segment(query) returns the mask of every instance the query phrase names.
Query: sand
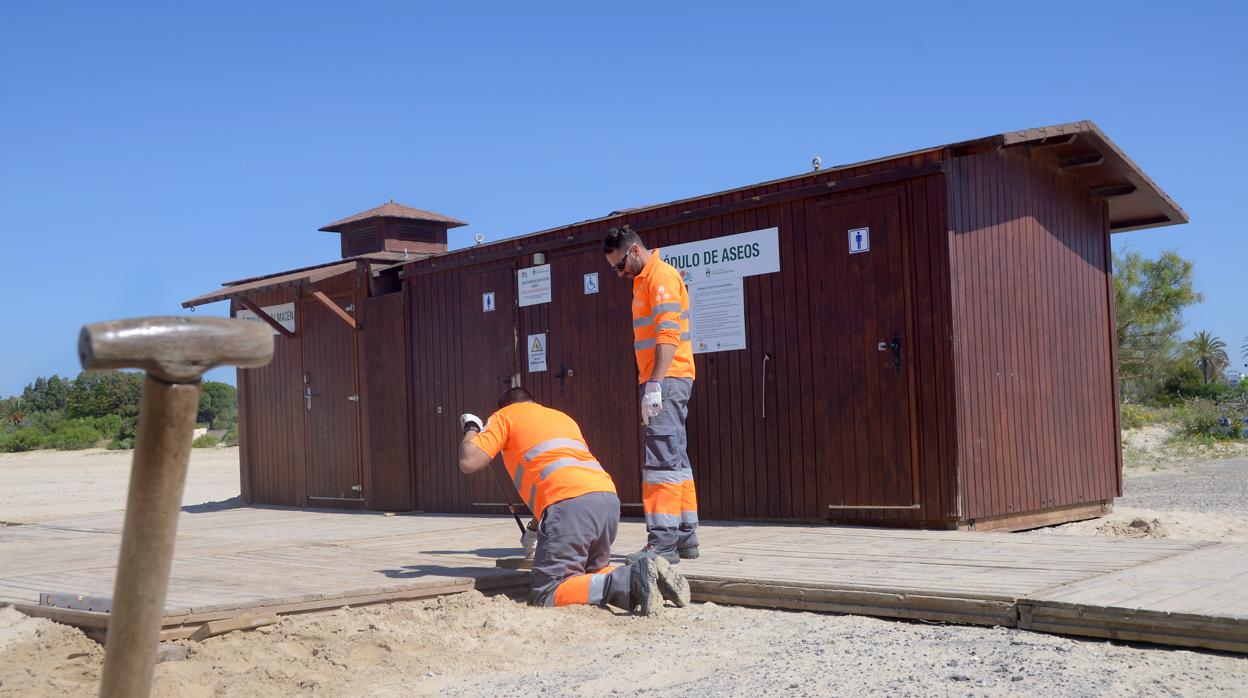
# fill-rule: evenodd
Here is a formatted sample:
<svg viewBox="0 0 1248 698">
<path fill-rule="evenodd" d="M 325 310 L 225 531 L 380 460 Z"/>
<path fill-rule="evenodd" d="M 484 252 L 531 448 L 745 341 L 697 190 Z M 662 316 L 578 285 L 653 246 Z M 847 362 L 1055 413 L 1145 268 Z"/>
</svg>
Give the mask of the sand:
<svg viewBox="0 0 1248 698">
<path fill-rule="evenodd" d="M 159 664 L 155 673 L 155 696 L 600 696 L 629 695 L 696 696 L 925 696 L 1248 695 L 1248 657 L 1046 635 L 1003 628 L 984 628 L 696 604 L 687 609 L 668 608 L 656 617 L 640 618 L 594 608 L 536 609 L 507 597 L 469 593 L 437 599 L 283 617 L 274 626 L 181 644 L 188 648 L 187 659 Z M 0 519 L 34 521 L 69 514 L 122 508 L 129 454 L 111 452 L 45 453 L 0 456 Z M 0 697 L 96 695 L 103 649 L 76 629 L 0 607 Z M 1177 512 L 1121 508 L 1110 518 L 1064 526 L 1034 535 L 1104 535 L 1241 540 L 1248 530 L 1240 513 Z M 231 498 L 237 494 L 237 448 L 194 452 L 187 504 Z"/>
<path fill-rule="evenodd" d="M 84 514 L 124 509 L 131 462 L 133 452 L 91 449 L 80 451 L 56 451 L 44 450 L 13 454 L 0 454 L 0 523 L 28 523 Z M 192 449 L 183 503 L 187 505 L 230 499 L 240 494 L 238 448 Z"/>
<path fill-rule="evenodd" d="M 685 610 L 670 608 L 657 617 L 637 618 L 592 608 L 533 609 L 508 598 L 469 593 L 435 600 L 285 617 L 264 631 L 236 632 L 187 645 L 189 658 L 156 666 L 155 696 L 602 696 L 625 695 L 686 696 L 750 696 L 1179 695 L 1241 695 L 1248 682 L 1248 658 L 1063 638 L 1002 628 L 964 627 L 696 604 Z M 72 628 L 33 618 L 34 636 L 0 652 L 0 696 L 94 696 L 102 654 L 96 645 Z"/>
<path fill-rule="evenodd" d="M 1234 515 L 1199 512 L 1177 512 L 1117 507 L 1113 513 L 1106 517 L 1037 530 L 1030 533 L 1050 535 L 1064 535 L 1185 540 L 1202 540 L 1228 542 L 1248 542 L 1248 515 Z"/>
</svg>

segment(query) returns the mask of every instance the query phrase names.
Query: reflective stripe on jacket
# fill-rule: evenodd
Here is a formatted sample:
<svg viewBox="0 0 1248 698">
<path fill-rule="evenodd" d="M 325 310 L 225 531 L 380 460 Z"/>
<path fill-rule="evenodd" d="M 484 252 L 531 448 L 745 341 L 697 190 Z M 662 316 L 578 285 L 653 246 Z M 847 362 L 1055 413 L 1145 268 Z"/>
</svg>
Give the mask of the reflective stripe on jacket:
<svg viewBox="0 0 1248 698">
<path fill-rule="evenodd" d="M 578 426 L 567 414 L 532 402 L 512 404 L 497 411 L 489 419 L 484 430 L 471 442 L 492 458 L 502 452 L 505 466 L 523 500 L 538 519 L 550 504 L 593 492 L 616 492 L 612 479 L 589 450 Z"/>
<path fill-rule="evenodd" d="M 660 344 L 674 345 L 677 351 L 664 377 L 695 379 L 695 371 L 690 332 L 688 291 L 678 271 L 660 258 L 660 249 L 654 249 L 642 270 L 633 280 L 633 296 L 632 311 L 635 355 L 639 373 L 639 384 L 650 380 L 654 366 L 656 347 Z"/>
</svg>

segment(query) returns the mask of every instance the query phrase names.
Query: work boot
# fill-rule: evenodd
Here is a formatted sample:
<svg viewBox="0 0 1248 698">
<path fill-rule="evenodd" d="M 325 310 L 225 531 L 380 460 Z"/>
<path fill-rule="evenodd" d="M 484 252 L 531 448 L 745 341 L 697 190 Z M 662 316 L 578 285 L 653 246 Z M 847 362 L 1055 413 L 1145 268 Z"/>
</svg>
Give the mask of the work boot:
<svg viewBox="0 0 1248 698">
<path fill-rule="evenodd" d="M 672 568 L 666 560 L 660 557 L 654 558 L 656 565 L 656 571 L 658 588 L 663 598 L 671 602 L 676 606 L 682 608 L 688 606 L 690 599 L 690 587 L 686 579 Z"/>
<path fill-rule="evenodd" d="M 671 564 L 675 564 L 679 562 L 679 555 L 674 551 L 660 552 L 652 546 L 648 544 L 640 550 L 625 556 L 626 564 L 632 565 L 640 559 L 648 557 L 660 557 Z"/>
<path fill-rule="evenodd" d="M 630 588 L 630 604 L 633 610 L 644 616 L 650 615 L 663 606 L 663 598 L 658 585 L 658 577 L 657 568 L 659 563 L 658 558 L 652 557 L 639 558 L 631 567 Z"/>
<path fill-rule="evenodd" d="M 677 548 L 677 552 L 679 559 L 698 559 L 700 555 L 699 545 L 694 545 L 682 548 Z"/>
</svg>

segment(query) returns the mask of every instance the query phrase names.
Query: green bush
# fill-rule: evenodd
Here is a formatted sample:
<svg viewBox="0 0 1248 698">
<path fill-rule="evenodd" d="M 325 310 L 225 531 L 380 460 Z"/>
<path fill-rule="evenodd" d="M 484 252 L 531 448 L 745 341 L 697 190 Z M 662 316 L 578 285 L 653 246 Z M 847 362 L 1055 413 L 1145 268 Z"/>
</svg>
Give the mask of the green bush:
<svg viewBox="0 0 1248 698">
<path fill-rule="evenodd" d="M 204 434 L 195 439 L 192 443 L 192 448 L 211 448 L 217 446 L 219 442 L 218 438 L 209 434 Z"/>
<path fill-rule="evenodd" d="M 228 446 L 237 446 L 239 441 L 239 434 L 238 425 L 234 423 L 226 432 L 222 440 L 223 443 Z"/>
<path fill-rule="evenodd" d="M 1175 408 L 1180 434 L 1193 437 L 1234 438 L 1238 435 L 1238 424 L 1232 419 L 1230 428 L 1222 425 L 1223 418 L 1231 418 L 1229 411 L 1226 406 L 1220 405 L 1210 400 L 1197 398 L 1190 400 Z"/>
<path fill-rule="evenodd" d="M 96 445 L 103 437 L 91 424 L 89 420 L 67 420 L 59 424 L 57 429 L 48 436 L 45 442 L 48 447 L 63 450 L 80 450 L 90 448 Z"/>
<path fill-rule="evenodd" d="M 12 432 L 0 434 L 0 451 L 7 452 L 25 452 L 43 447 L 43 434 L 35 428 L 27 428 Z"/>
<path fill-rule="evenodd" d="M 129 450 L 134 448 L 134 441 L 133 437 L 118 437 L 111 440 L 106 447 L 108 450 Z"/>
<path fill-rule="evenodd" d="M 1224 384 L 1214 382 L 1204 383 L 1202 373 L 1191 364 L 1181 363 L 1173 366 L 1160 383 L 1152 401 L 1164 405 L 1178 405 L 1189 399 L 1219 400 L 1231 394 L 1231 388 Z"/>
<path fill-rule="evenodd" d="M 104 437 L 110 438 L 114 438 L 121 434 L 123 426 L 123 421 L 121 417 L 117 415 L 104 415 L 106 416 L 93 417 L 80 420 L 89 424 Z"/>
</svg>

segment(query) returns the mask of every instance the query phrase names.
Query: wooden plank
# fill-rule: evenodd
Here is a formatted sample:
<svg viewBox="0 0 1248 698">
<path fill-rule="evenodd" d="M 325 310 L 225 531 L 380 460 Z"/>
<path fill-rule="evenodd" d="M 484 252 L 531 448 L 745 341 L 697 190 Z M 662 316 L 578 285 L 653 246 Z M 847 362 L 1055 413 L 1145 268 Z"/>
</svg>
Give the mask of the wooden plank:
<svg viewBox="0 0 1248 698">
<path fill-rule="evenodd" d="M 204 623 L 188 638 L 199 643 L 208 638 L 238 630 L 250 630 L 277 623 L 277 615 L 273 613 L 254 615 L 250 613 L 243 613 L 232 618 Z"/>
<path fill-rule="evenodd" d="M 314 290 L 310 295 L 353 330 L 358 329 L 357 320 L 348 313 L 344 309 L 331 299 L 322 290 Z"/>
<path fill-rule="evenodd" d="M 238 297 L 235 300 L 253 313 L 259 318 L 280 334 L 288 339 L 294 337 L 294 333 L 288 329 L 269 315 L 258 305 L 245 297 Z"/>
<path fill-rule="evenodd" d="M 1146 632 L 1144 617 L 1175 638 L 1154 641 L 1232 648 L 1240 628 L 1248 628 L 1243 589 L 1248 587 L 1248 545 L 923 531 L 871 528 L 706 524 L 702 529 L 703 557 L 679 565 L 693 586 L 695 599 L 768 607 L 998 625 L 1012 624 L 1015 604 L 1026 604 L 1035 628 L 1091 634 L 1071 627 L 1081 623 L 1122 635 Z M 514 525 L 508 517 L 339 515 L 322 511 L 240 508 L 184 516 L 189 524 L 180 534 L 166 613 L 166 637 L 191 637 L 203 624 L 261 615 L 300 612 L 524 584 L 525 572 L 502 568 L 490 550 L 514 546 Z M 115 563 L 83 567 L 74 536 L 98 544 L 101 529 L 120 522 L 121 513 L 83 518 L 96 529 L 63 522 L 16 532 L 0 531 L 0 601 L 14 595 L 19 606 L 30 607 L 40 591 L 60 590 L 108 596 Z M 106 615 L 37 607 L 33 612 L 89 627 L 101 627 Z M 644 525 L 625 521 L 615 546 L 628 551 L 645 539 Z M 24 557 L 30 555 L 50 563 L 49 553 L 63 555 L 64 569 L 28 574 Z"/>
<path fill-rule="evenodd" d="M 1215 619 L 1182 619 L 1171 616 L 1149 613 L 1136 613 L 1130 616 L 1113 615 L 1096 608 L 1066 609 L 1024 602 L 1019 604 L 1019 628 L 1032 631 L 1189 647 L 1244 653 L 1248 653 L 1248 624 L 1225 623 Z"/>
<path fill-rule="evenodd" d="M 993 626 L 1013 627 L 1017 624 L 1013 603 L 960 599 L 942 599 L 917 595 L 845 591 L 825 593 L 799 587 L 784 587 L 772 585 L 725 585 L 690 579 L 692 600 L 699 602 L 712 602 L 746 606 L 864 615 Z"/>
</svg>

